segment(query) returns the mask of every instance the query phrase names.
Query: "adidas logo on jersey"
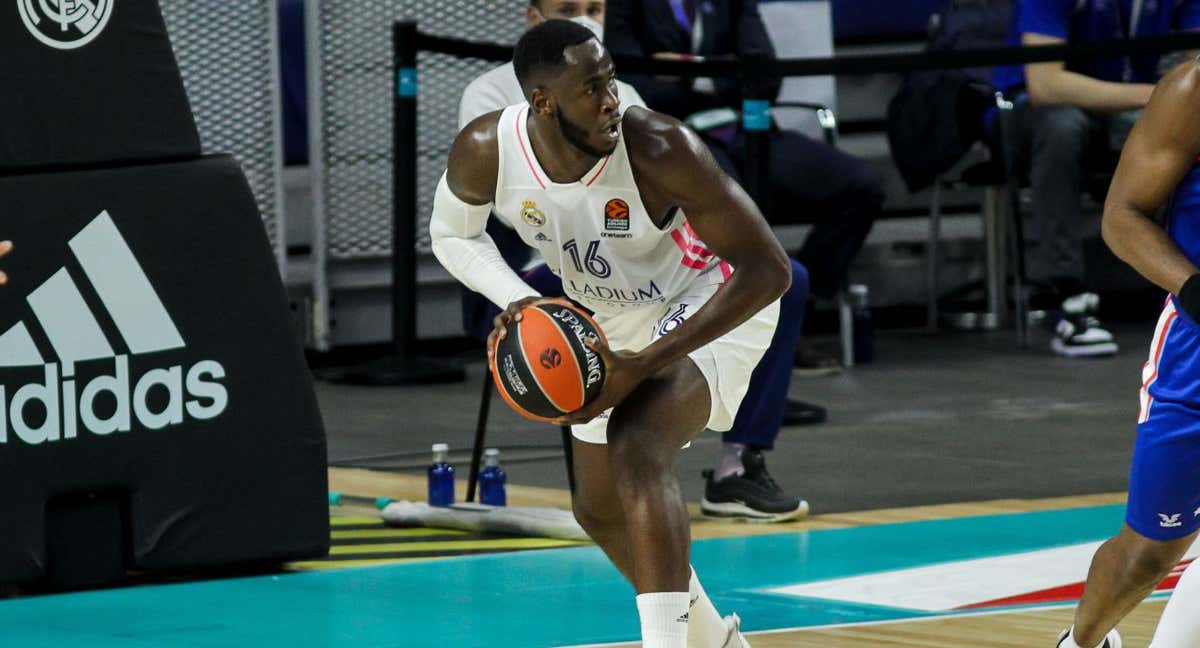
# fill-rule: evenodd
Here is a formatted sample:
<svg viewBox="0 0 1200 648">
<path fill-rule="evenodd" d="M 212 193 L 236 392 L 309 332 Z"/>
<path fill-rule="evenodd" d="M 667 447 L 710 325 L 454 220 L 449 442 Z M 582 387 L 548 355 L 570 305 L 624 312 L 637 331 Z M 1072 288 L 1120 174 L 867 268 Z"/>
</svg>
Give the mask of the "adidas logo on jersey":
<svg viewBox="0 0 1200 648">
<path fill-rule="evenodd" d="M 14 437 L 30 445 L 76 438 L 80 428 L 101 436 L 140 428 L 158 430 L 183 423 L 188 417 L 202 421 L 222 415 L 228 404 L 228 390 L 220 381 L 226 377 L 223 365 L 208 358 L 194 363 L 152 367 L 135 375 L 131 368 L 131 356 L 142 366 L 158 364 L 140 357 L 188 348 L 135 256 L 106 211 L 101 213 L 68 243 L 129 353 L 117 353 L 67 268 L 63 267 L 25 298 L 59 362 L 47 362 L 25 323 L 19 322 L 0 335 L 0 445 L 8 443 L 10 426 Z M 42 379 L 16 386 L 5 385 L 3 368 L 30 368 L 42 365 Z M 88 363 L 87 381 L 76 381 L 76 363 Z M 112 362 L 98 372 L 101 360 Z"/>
</svg>

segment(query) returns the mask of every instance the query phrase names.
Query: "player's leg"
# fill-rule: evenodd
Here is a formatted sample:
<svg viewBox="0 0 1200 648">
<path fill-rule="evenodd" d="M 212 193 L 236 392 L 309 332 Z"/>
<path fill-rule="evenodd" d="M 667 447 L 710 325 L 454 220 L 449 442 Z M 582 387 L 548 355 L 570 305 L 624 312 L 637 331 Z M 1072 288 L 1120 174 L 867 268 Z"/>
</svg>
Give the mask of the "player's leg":
<svg viewBox="0 0 1200 648">
<path fill-rule="evenodd" d="M 625 513 L 629 551 L 633 564 L 633 584 L 639 592 L 686 591 L 690 573 L 688 566 L 690 534 L 689 516 L 673 467 L 680 448 L 704 430 L 711 409 L 709 388 L 703 375 L 690 358 L 683 358 L 644 382 L 613 410 L 608 426 L 610 470 Z"/>
<path fill-rule="evenodd" d="M 572 503 L 577 520 L 636 589 L 644 646 L 668 648 L 688 646 L 690 524 L 688 512 L 672 467 L 681 447 L 703 430 L 710 413 L 709 388 L 701 371 L 686 357 L 641 384 L 611 414 L 605 426 L 607 445 L 587 442 L 589 426 L 577 426 L 575 445 L 576 492 Z"/>
<path fill-rule="evenodd" d="M 1117 536 L 1107 541 L 1097 550 L 1090 568 L 1083 598 L 1076 612 L 1072 637 L 1075 643 L 1085 648 L 1100 645 L 1116 624 L 1145 599 L 1177 563 L 1194 539 L 1194 533 L 1179 539 L 1164 541 L 1154 540 L 1143 536 L 1126 525 Z"/>
<path fill-rule="evenodd" d="M 1199 342 L 1192 324 L 1177 320 L 1172 327 L 1169 316 L 1156 337 L 1163 351 L 1153 356 L 1148 364 L 1148 391 L 1143 391 L 1143 404 L 1130 474 L 1130 487 L 1126 511 L 1126 523 L 1119 535 L 1103 544 L 1093 559 L 1083 598 L 1076 612 L 1074 638 L 1079 646 L 1097 645 L 1116 624 L 1148 595 L 1176 564 L 1193 541 L 1200 526 L 1200 421 L 1191 405 L 1164 399 L 1172 395 L 1186 395 L 1194 381 L 1190 366 Z"/>
<path fill-rule="evenodd" d="M 610 469 L 609 450 L 606 444 L 589 442 L 573 438 L 573 460 L 576 488 L 572 501 L 574 516 L 581 526 L 603 551 L 628 581 L 634 583 L 633 564 L 628 552 L 627 541 L 628 536 L 623 507 Z"/>
</svg>

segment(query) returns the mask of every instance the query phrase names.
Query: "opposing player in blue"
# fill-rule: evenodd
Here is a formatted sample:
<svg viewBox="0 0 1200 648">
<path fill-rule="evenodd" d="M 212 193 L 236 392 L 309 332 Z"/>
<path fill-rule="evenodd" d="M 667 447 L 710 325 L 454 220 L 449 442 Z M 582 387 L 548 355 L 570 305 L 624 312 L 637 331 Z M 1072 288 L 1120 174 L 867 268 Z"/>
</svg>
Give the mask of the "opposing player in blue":
<svg viewBox="0 0 1200 648">
<path fill-rule="evenodd" d="M 1200 58 L 1179 66 L 1161 81 L 1127 142 L 1105 206 L 1102 235 L 1114 253 L 1148 279 L 1171 293 L 1160 317 L 1143 370 L 1137 435 L 1131 472 L 1125 525 L 1117 536 L 1104 543 L 1095 553 L 1073 628 L 1060 637 L 1058 648 L 1122 648 L 1115 625 L 1141 602 L 1176 565 L 1200 529 L 1200 269 L 1200 62 Z M 1200 642 L 1200 569 L 1193 565 L 1185 571 L 1160 620 L 1151 648 L 1180 648 Z M 1168 206 L 1165 229 L 1153 219 L 1163 206 Z"/>
</svg>

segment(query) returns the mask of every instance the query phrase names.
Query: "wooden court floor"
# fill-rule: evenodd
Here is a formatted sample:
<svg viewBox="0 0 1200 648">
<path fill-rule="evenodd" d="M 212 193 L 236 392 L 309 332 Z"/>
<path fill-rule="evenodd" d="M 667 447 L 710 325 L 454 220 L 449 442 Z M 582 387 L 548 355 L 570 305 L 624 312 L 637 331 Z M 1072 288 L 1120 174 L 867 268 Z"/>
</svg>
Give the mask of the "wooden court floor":
<svg viewBox="0 0 1200 648">
<path fill-rule="evenodd" d="M 811 629 L 774 631 L 747 635 L 754 648 L 832 648 L 878 646 L 939 648 L 1032 648 L 1052 645 L 1059 631 L 1071 623 L 1072 605 L 1034 610 L 993 612 L 944 618 L 902 621 Z M 1113 493 L 1032 500 L 1004 500 L 927 506 L 813 516 L 807 520 L 777 525 L 733 523 L 703 519 L 693 504 L 693 538 L 697 539 L 866 526 L 870 525 L 1120 504 L 1124 502 L 1124 493 Z M 417 499 L 424 497 L 423 477 L 360 470 L 330 469 L 331 489 L 363 496 Z M 1142 603 L 1120 626 L 1127 648 L 1147 647 L 1166 600 L 1159 598 Z M 510 486 L 509 499 L 513 505 L 569 507 L 569 494 L 563 490 Z M 636 647 L 638 643 L 608 645 L 621 648 Z M 457 495 L 462 498 L 463 483 Z"/>
<path fill-rule="evenodd" d="M 862 648 L 866 647 L 925 648 L 1052 648 L 1059 632 L 1071 623 L 1073 609 L 1064 607 L 1059 609 L 990 614 L 923 621 L 894 622 L 837 628 L 759 633 L 746 636 L 754 648 Z M 1142 604 L 1119 626 L 1126 648 L 1147 648 L 1166 601 L 1152 600 Z M 607 648 L 635 648 L 640 643 L 612 644 Z"/>
</svg>

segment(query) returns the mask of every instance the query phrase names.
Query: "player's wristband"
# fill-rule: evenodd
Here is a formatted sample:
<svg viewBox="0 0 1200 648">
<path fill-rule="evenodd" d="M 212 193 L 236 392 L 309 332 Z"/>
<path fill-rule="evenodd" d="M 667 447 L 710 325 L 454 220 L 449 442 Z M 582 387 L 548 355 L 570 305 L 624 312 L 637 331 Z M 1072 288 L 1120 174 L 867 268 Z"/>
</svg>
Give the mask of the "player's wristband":
<svg viewBox="0 0 1200 648">
<path fill-rule="evenodd" d="M 1196 322 L 1200 322 L 1200 274 L 1194 274 L 1186 280 L 1179 292 L 1178 297 L 1178 302 L 1183 311 Z"/>
</svg>

